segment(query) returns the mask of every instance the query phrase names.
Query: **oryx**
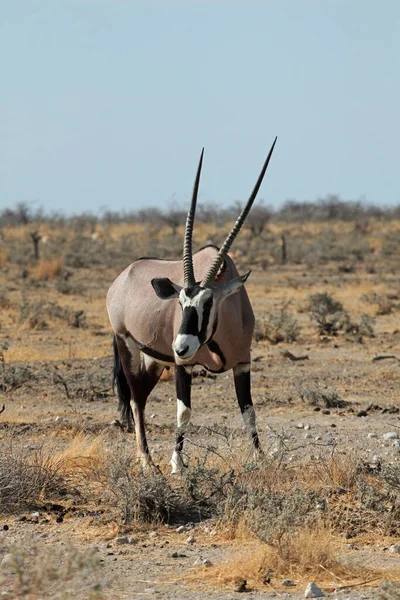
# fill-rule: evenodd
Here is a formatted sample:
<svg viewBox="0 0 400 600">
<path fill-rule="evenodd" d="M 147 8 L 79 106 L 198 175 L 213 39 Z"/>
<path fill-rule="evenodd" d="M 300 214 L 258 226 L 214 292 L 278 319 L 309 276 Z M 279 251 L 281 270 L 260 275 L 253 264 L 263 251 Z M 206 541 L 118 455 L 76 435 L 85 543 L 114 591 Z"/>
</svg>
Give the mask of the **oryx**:
<svg viewBox="0 0 400 600">
<path fill-rule="evenodd" d="M 147 399 L 166 365 L 175 367 L 177 403 L 177 436 L 171 462 L 173 472 L 179 472 L 183 466 L 182 453 L 184 433 L 191 416 L 191 383 L 193 366 L 200 365 L 214 373 L 221 373 L 233 368 L 236 394 L 245 425 L 251 435 L 255 450 L 260 449 L 251 394 L 250 371 L 250 349 L 255 321 L 253 311 L 244 284 L 250 273 L 240 276 L 233 261 L 228 255 L 231 245 L 242 226 L 259 190 L 276 142 L 275 138 L 251 195 L 220 250 L 213 246 L 207 246 L 192 255 L 192 234 L 203 155 L 202 151 L 194 185 L 191 204 L 187 217 L 183 249 L 183 260 L 175 261 L 152 258 L 141 258 L 125 269 L 112 284 L 107 295 L 107 308 L 114 335 L 114 375 L 117 387 L 122 418 L 130 432 L 135 427 L 138 455 L 147 466 L 151 461 L 145 433 L 144 414 Z"/>
</svg>

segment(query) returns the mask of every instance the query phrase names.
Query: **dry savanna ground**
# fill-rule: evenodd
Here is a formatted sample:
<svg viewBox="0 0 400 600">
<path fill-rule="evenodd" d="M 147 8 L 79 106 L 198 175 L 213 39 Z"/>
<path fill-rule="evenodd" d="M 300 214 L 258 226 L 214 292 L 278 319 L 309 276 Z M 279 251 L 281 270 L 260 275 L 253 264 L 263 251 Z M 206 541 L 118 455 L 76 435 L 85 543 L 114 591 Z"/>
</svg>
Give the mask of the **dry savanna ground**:
<svg viewBox="0 0 400 600">
<path fill-rule="evenodd" d="M 400 346 L 400 221 L 371 220 L 368 227 L 359 228 L 352 222 L 294 224 L 272 223 L 256 236 L 248 228 L 242 232 L 233 249 L 240 272 L 253 269 L 247 287 L 258 320 L 253 345 L 253 395 L 265 457 L 255 463 L 241 421 L 230 372 L 214 378 L 199 370 L 193 381 L 193 417 L 185 448 L 187 468 L 181 476 L 170 476 L 169 462 L 174 440 L 176 407 L 173 378 L 167 373 L 151 395 L 146 414 L 148 439 L 159 473 L 144 474 L 134 459 L 135 438 L 114 424 L 118 406 L 111 385 L 111 334 L 105 307 L 105 292 L 119 271 L 140 256 L 180 257 L 182 230 L 154 224 L 120 224 L 76 230 L 47 223 L 37 224 L 39 259 L 33 256 L 33 224 L 0 231 L 0 391 L 5 408 L 0 417 L 0 561 L 0 593 L 7 598 L 55 598 L 126 599 L 139 597 L 174 598 L 232 598 L 242 591 L 250 598 L 301 598 L 307 583 L 314 581 L 332 598 L 400 599 Z M 221 228 L 200 224 L 195 229 L 196 248 L 210 240 L 220 244 L 229 225 Z"/>
</svg>

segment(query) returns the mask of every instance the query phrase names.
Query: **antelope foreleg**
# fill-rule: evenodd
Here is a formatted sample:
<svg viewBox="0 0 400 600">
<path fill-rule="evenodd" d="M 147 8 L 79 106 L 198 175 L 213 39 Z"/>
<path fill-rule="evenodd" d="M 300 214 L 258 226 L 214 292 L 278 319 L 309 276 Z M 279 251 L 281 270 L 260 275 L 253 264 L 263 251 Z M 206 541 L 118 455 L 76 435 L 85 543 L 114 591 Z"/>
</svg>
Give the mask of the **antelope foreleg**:
<svg viewBox="0 0 400 600">
<path fill-rule="evenodd" d="M 235 366 L 233 369 L 235 388 L 238 402 L 245 427 L 251 437 L 255 451 L 259 454 L 261 450 L 256 424 L 256 417 L 251 395 L 251 387 L 250 362 L 246 363 L 241 363 Z"/>
<path fill-rule="evenodd" d="M 177 393 L 177 431 L 175 448 L 171 460 L 172 472 L 173 474 L 181 472 L 184 466 L 182 454 L 184 439 L 184 434 L 191 417 L 191 392 L 192 368 L 179 365 L 175 365 L 176 395 Z"/>
</svg>

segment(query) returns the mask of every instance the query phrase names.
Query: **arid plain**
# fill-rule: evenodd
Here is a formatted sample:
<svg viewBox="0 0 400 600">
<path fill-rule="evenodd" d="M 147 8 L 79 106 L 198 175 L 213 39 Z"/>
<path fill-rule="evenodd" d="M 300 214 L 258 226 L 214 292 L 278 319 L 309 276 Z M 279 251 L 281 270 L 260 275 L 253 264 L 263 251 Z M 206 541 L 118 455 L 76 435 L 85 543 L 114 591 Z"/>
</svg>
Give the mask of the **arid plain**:
<svg viewBox="0 0 400 600">
<path fill-rule="evenodd" d="M 242 591 L 250 598 L 301 598 L 307 583 L 314 581 L 331 597 L 400 599 L 400 468 L 400 220 L 372 218 L 362 224 L 354 220 L 299 223 L 272 221 L 258 231 L 245 228 L 232 249 L 240 272 L 253 270 L 246 286 L 257 320 L 253 345 L 252 387 L 264 459 L 255 463 L 242 424 L 231 373 L 213 377 L 198 369 L 192 388 L 193 417 L 185 448 L 186 469 L 182 476 L 171 476 L 169 462 L 173 448 L 176 423 L 174 379 L 167 370 L 151 395 L 146 412 L 148 440 L 159 473 L 143 474 L 135 460 L 135 438 L 118 427 L 117 401 L 112 389 L 112 337 L 105 306 L 106 290 L 120 271 L 136 258 L 147 255 L 179 259 L 184 227 L 153 223 L 98 224 L 45 222 L 2 228 L 0 240 L 0 390 L 5 409 L 0 416 L 0 511 L 2 528 L 0 546 L 0 591 L 8 598 L 232 598 Z M 194 250 L 210 242 L 220 245 L 230 224 L 195 226 Z M 33 233 L 37 232 L 39 258 L 34 257 Z"/>
</svg>

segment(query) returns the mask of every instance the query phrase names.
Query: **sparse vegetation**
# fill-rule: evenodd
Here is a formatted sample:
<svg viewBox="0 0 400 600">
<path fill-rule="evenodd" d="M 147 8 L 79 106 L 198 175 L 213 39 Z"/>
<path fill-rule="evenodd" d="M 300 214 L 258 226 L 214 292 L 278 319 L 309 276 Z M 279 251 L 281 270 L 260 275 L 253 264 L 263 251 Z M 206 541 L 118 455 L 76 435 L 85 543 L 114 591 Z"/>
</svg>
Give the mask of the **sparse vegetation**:
<svg viewBox="0 0 400 600">
<path fill-rule="evenodd" d="M 298 339 L 300 331 L 299 325 L 293 316 L 288 310 L 287 305 L 285 305 L 278 312 L 264 315 L 263 317 L 257 319 L 254 334 L 254 338 L 256 341 L 267 340 L 273 344 L 277 344 L 281 342 L 293 343 Z"/>
<path fill-rule="evenodd" d="M 294 386 L 301 400 L 313 406 L 323 406 L 327 408 L 342 408 L 348 404 L 341 398 L 339 393 L 336 389 L 330 388 L 318 381 L 312 382 L 307 382 L 303 381 L 301 382 L 295 382 Z"/>
<path fill-rule="evenodd" d="M 40 281 L 45 280 L 50 280 L 62 274 L 64 266 L 64 262 L 62 258 L 53 258 L 51 259 L 41 259 L 37 264 L 32 267 L 32 277 L 35 279 Z"/>
<path fill-rule="evenodd" d="M 315 321 L 316 321 L 318 328 L 320 334 L 337 334 L 343 324 L 344 312 L 342 304 L 338 301 L 333 299 L 331 295 L 326 292 L 311 295 L 309 298 L 310 310 Z"/>
<path fill-rule="evenodd" d="M 7 514 L 28 508 L 34 508 L 48 498 L 58 498 L 66 494 L 68 486 L 63 467 L 62 461 L 56 461 L 41 447 L 30 453 L 10 447 L 3 443 L 0 454 L 0 511 Z"/>
<path fill-rule="evenodd" d="M 368 546 L 369 556 L 398 541 L 400 481 L 397 465 L 397 442 L 383 439 L 384 432 L 398 429 L 391 409 L 397 406 L 399 340 L 398 325 L 397 239 L 400 227 L 392 212 L 378 214 L 333 198 L 299 210 L 289 202 L 281 211 L 269 214 L 263 226 L 245 229 L 232 250 L 240 273 L 253 269 L 247 288 L 258 319 L 253 350 L 253 394 L 265 457 L 254 461 L 235 405 L 232 375 L 197 374 L 193 387 L 194 418 L 185 443 L 188 465 L 181 477 L 170 477 L 168 462 L 172 451 L 176 417 L 174 384 L 169 373 L 152 394 L 146 414 L 148 432 L 154 441 L 154 461 L 161 470 L 143 474 L 135 459 L 134 439 L 110 423 L 118 411 L 111 387 L 111 333 L 104 305 L 105 291 L 117 273 L 141 254 L 175 258 L 181 256 L 183 220 L 176 224 L 176 236 L 161 210 L 125 215 L 105 213 L 100 217 L 51 218 L 24 208 L 0 214 L 0 338 L 0 408 L 6 405 L 0 416 L 0 511 L 14 538 L 22 540 L 31 526 L 36 536 L 53 532 L 61 542 L 73 535 L 77 546 L 72 551 L 68 578 L 60 566 L 56 580 L 46 565 L 47 550 L 32 545 L 29 556 L 25 554 L 23 571 L 2 573 L 2 587 L 14 597 L 72 598 L 79 588 L 86 599 L 110 596 L 92 565 L 89 544 L 99 544 L 104 574 L 116 555 L 140 557 L 142 550 L 161 563 L 186 541 L 171 525 L 184 525 L 206 556 L 212 538 L 216 541 L 214 567 L 200 567 L 202 581 L 232 586 L 236 577 L 247 579 L 251 588 L 264 589 L 269 576 L 275 589 L 288 575 L 300 584 L 309 579 L 358 583 L 372 576 L 396 578 L 369 565 L 366 577 L 359 551 L 360 569 L 345 561 L 355 553 L 345 545 L 349 540 L 360 548 Z M 210 241 L 219 244 L 228 225 L 237 215 L 237 206 L 223 210 L 213 205 L 199 207 L 194 250 Z M 139 540 L 137 545 L 118 547 L 114 538 L 130 533 Z M 34 230 L 41 236 L 39 261 L 35 263 L 30 235 Z M 397 598 L 395 583 L 381 587 L 382 599 Z M 275 344 L 297 343 L 289 361 Z M 145 593 L 155 577 L 153 570 L 138 585 L 138 593 Z M 220 546 L 227 552 L 230 545 L 233 553 L 227 562 L 221 561 Z M 36 526 L 28 514 L 34 509 L 43 514 Z M 392 361 L 373 361 L 374 354 L 394 356 Z M 27 518 L 27 530 L 15 520 L 22 512 Z M 13 553 L 4 531 L 4 548 Z M 282 252 L 281 235 L 285 235 L 285 261 Z M 154 528 L 159 539 L 148 538 Z M 54 545 L 54 564 L 59 564 Z"/>
</svg>

